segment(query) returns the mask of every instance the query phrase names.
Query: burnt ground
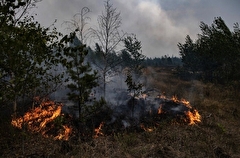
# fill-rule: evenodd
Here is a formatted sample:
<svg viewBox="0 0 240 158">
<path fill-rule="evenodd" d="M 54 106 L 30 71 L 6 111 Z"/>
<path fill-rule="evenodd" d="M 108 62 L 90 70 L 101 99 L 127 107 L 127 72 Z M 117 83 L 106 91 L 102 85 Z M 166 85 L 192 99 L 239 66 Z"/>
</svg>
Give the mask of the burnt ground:
<svg viewBox="0 0 240 158">
<path fill-rule="evenodd" d="M 206 157 L 217 158 L 240 157 L 240 113 L 239 109 L 240 93 L 232 87 L 217 86 L 212 84 L 193 80 L 189 81 L 182 80 L 173 74 L 171 70 L 161 69 L 155 69 L 151 68 L 144 71 L 148 77 L 148 87 L 153 87 L 165 92 L 168 96 L 176 95 L 180 98 L 184 98 L 189 101 L 194 108 L 197 109 L 202 117 L 201 123 L 194 125 L 189 125 L 180 121 L 176 118 L 158 119 L 154 118 L 143 121 L 145 131 L 138 126 L 134 127 L 121 129 L 116 125 L 111 127 L 113 132 L 108 132 L 107 125 L 103 126 L 102 133 L 97 139 L 89 136 L 85 140 L 74 135 L 67 141 L 59 140 L 55 140 L 51 138 L 47 138 L 37 133 L 33 134 L 26 131 L 14 128 L 11 124 L 11 106 L 1 106 L 0 133 L 0 157 L 27 157 L 31 158 L 38 157 L 125 157 L 164 157 L 168 158 L 175 157 Z"/>
</svg>

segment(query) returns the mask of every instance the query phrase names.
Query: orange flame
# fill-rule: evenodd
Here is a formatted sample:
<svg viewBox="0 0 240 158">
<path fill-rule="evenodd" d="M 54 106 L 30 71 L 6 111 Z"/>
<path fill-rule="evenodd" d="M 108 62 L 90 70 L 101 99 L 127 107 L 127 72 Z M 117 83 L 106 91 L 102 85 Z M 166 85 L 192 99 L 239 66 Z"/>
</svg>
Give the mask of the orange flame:
<svg viewBox="0 0 240 158">
<path fill-rule="evenodd" d="M 182 104 L 188 108 L 189 109 L 186 113 L 185 111 L 186 118 L 187 117 L 185 121 L 189 122 L 189 125 L 193 125 L 197 123 L 201 122 L 201 116 L 197 110 L 195 108 L 193 111 L 192 105 L 191 107 L 190 102 L 184 99 L 179 100 L 176 96 L 174 96 L 170 99 L 174 102 L 177 103 Z M 162 105 L 160 105 L 160 107 L 158 109 L 158 114 L 161 114 L 163 112 L 162 109 Z M 161 98 L 163 98 L 162 96 Z M 166 99 L 165 97 L 164 99 Z"/>
<path fill-rule="evenodd" d="M 56 104 L 55 102 L 51 101 L 45 101 L 41 102 L 40 106 L 33 109 L 28 112 L 27 111 L 23 117 L 13 119 L 11 123 L 14 127 L 16 127 L 20 129 L 22 129 L 25 124 L 27 128 L 30 132 L 36 133 L 37 132 L 41 132 L 42 135 L 48 137 L 48 136 L 46 133 L 51 130 L 52 127 L 46 127 L 49 123 L 54 121 L 57 117 L 61 116 L 61 112 L 62 104 Z M 65 130 L 59 134 L 59 135 L 54 138 L 56 139 L 62 139 L 67 140 L 72 131 L 72 130 L 70 127 L 62 125 L 61 127 Z"/>
<path fill-rule="evenodd" d="M 57 136 L 53 138 L 56 140 L 68 140 L 70 136 L 70 135 L 72 132 L 72 128 L 68 127 L 67 125 L 63 125 L 64 130 L 65 131 L 61 133 Z"/>
<path fill-rule="evenodd" d="M 181 99 L 181 103 L 182 103 L 187 107 L 190 109 L 192 109 L 192 105 L 191 107 L 190 102 L 184 99 Z"/>
<path fill-rule="evenodd" d="M 161 103 L 158 109 L 158 114 L 161 114 L 162 112 L 162 105 Z"/>
<path fill-rule="evenodd" d="M 185 112 L 185 116 L 186 115 L 189 122 L 189 125 L 193 125 L 197 123 L 201 122 L 201 117 L 197 110 L 194 109 L 193 112 L 189 111 Z"/>
<path fill-rule="evenodd" d="M 175 103 L 179 102 L 179 101 L 176 96 L 172 96 L 172 101 L 177 102 Z"/>
<path fill-rule="evenodd" d="M 180 103 L 186 106 L 187 108 L 192 109 L 192 105 L 191 107 L 190 102 L 184 99 L 179 100 L 176 96 L 173 96 L 172 99 L 172 101 L 176 103 Z"/>
<path fill-rule="evenodd" d="M 102 128 L 104 124 L 104 122 L 101 122 L 98 128 L 95 128 L 94 132 L 95 130 L 95 134 L 94 138 L 100 137 L 98 136 L 101 135 L 103 136 L 104 134 L 102 132 Z"/>
<path fill-rule="evenodd" d="M 144 124 L 140 124 L 140 126 L 144 131 L 149 132 L 151 132 L 155 129 L 146 127 L 145 128 Z"/>
<path fill-rule="evenodd" d="M 201 116 L 197 110 L 195 109 L 191 112 L 190 110 L 186 112 L 185 113 L 186 117 L 187 115 L 187 120 L 189 121 L 189 125 L 193 125 L 197 123 L 201 122 Z M 191 107 L 190 102 L 184 99 L 178 100 L 176 96 L 174 96 L 173 95 L 172 100 L 177 103 L 181 103 L 185 105 L 187 108 L 192 109 L 192 105 Z"/>
</svg>

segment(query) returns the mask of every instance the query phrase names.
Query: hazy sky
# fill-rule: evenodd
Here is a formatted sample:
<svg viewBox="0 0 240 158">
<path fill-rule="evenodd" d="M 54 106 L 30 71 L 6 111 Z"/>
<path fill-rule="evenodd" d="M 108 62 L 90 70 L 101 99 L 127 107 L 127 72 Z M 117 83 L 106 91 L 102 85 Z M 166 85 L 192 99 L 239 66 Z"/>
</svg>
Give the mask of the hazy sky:
<svg viewBox="0 0 240 158">
<path fill-rule="evenodd" d="M 239 22 L 240 24 L 240 0 L 111 0 L 110 3 L 121 13 L 122 23 L 121 30 L 128 33 L 132 33 L 136 34 L 138 39 L 142 42 L 142 46 L 143 54 L 149 57 L 161 57 L 162 55 L 179 56 L 179 52 L 177 46 L 178 42 L 184 43 L 186 35 L 190 35 L 194 40 L 200 31 L 199 25 L 201 21 L 207 24 L 211 25 L 215 17 L 221 16 L 230 29 L 232 29 L 234 23 Z M 88 15 L 91 19 L 88 26 L 92 27 L 97 25 L 97 18 L 104 9 L 104 4 L 105 0 L 43 0 L 39 2 L 35 11 L 37 14 L 36 19 L 45 26 L 49 26 L 57 19 L 56 25 L 59 31 L 65 32 L 67 27 L 62 25 L 63 22 L 72 19 L 74 14 L 80 11 L 82 7 L 88 7 L 91 11 Z"/>
</svg>

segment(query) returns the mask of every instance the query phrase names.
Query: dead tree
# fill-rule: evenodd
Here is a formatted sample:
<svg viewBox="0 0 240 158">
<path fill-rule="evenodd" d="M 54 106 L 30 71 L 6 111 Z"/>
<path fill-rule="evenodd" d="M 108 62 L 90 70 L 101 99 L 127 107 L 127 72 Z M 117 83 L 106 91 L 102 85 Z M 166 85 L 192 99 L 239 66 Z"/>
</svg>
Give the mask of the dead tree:
<svg viewBox="0 0 240 158">
<path fill-rule="evenodd" d="M 90 21 L 90 17 L 86 15 L 90 12 L 90 9 L 87 7 L 83 7 L 80 12 L 76 13 L 70 21 L 64 21 L 63 25 L 64 24 L 67 25 L 67 29 L 71 31 L 69 32 L 74 32 L 78 33 L 78 37 L 82 43 L 86 43 L 87 38 L 89 33 L 89 29 L 86 29 L 86 25 L 88 24 L 88 21 Z"/>
<path fill-rule="evenodd" d="M 98 18 L 98 28 L 92 28 L 90 29 L 91 37 L 92 37 L 96 40 L 97 50 L 96 48 L 98 54 L 100 55 L 102 60 L 101 64 L 96 64 L 96 65 L 99 69 L 102 75 L 103 83 L 103 94 L 105 98 L 106 92 L 106 85 L 107 81 L 106 79 L 109 72 L 115 67 L 121 63 L 117 60 L 114 60 L 114 56 L 113 54 L 116 48 L 122 40 L 125 34 L 124 33 L 120 33 L 119 29 L 121 25 L 121 20 L 120 12 L 117 12 L 117 9 L 113 7 L 113 5 L 107 0 L 104 5 L 105 10 Z"/>
</svg>

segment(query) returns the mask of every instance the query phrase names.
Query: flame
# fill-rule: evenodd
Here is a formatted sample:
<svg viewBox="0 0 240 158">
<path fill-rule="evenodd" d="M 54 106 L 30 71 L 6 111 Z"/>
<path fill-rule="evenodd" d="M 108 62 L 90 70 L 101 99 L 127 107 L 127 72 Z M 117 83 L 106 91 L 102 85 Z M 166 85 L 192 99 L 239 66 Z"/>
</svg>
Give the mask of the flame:
<svg viewBox="0 0 240 158">
<path fill-rule="evenodd" d="M 181 104 L 185 106 L 189 109 L 188 111 L 184 112 L 186 117 L 188 117 L 184 120 L 187 122 L 189 122 L 189 125 L 193 125 L 197 123 L 201 122 L 201 116 L 197 110 L 192 108 L 192 105 L 191 107 L 190 102 L 184 99 L 179 100 L 176 96 L 172 96 L 172 98 L 171 99 L 167 99 L 165 96 L 161 95 L 160 97 L 159 95 L 159 98 L 166 99 L 166 100 L 170 100 L 178 104 Z M 163 106 L 161 103 L 158 109 L 158 112 L 156 113 L 161 114 L 165 111 L 162 110 L 162 106 Z M 145 127 L 145 129 L 143 128 L 145 131 L 146 129 Z"/>
<path fill-rule="evenodd" d="M 102 132 L 102 128 L 104 124 L 104 122 L 101 122 L 98 128 L 95 128 L 94 132 L 95 130 L 95 134 L 94 138 L 100 137 L 98 136 L 101 135 L 103 136 L 104 134 Z"/>
<path fill-rule="evenodd" d="M 45 128 L 46 124 L 52 121 L 59 116 L 60 116 L 61 112 L 61 106 L 58 106 L 56 110 L 55 110 L 50 118 L 47 118 L 42 121 L 44 122 L 41 122 L 40 126 L 40 130 L 43 128 Z"/>
<path fill-rule="evenodd" d="M 163 99 L 167 99 L 166 94 L 165 96 L 165 92 L 157 96 L 158 98 Z"/>
<path fill-rule="evenodd" d="M 57 104 L 54 102 L 49 100 L 45 100 L 41 102 L 40 106 L 33 109 L 28 112 L 26 112 L 24 116 L 19 118 L 14 118 L 11 123 L 13 126 L 18 128 L 21 129 L 24 127 L 22 126 L 26 126 L 29 131 L 34 133 L 38 132 L 42 134 L 44 136 L 48 137 L 47 131 L 48 132 L 55 126 L 47 127 L 47 125 L 54 121 L 57 117 L 62 116 L 61 114 L 62 104 Z M 71 128 L 67 126 L 61 125 L 61 130 L 64 129 L 59 135 L 54 138 L 57 139 L 62 139 L 67 140 L 72 131 L 72 129 Z"/>
<path fill-rule="evenodd" d="M 172 101 L 176 103 L 180 103 L 186 106 L 187 108 L 192 109 L 192 105 L 191 107 L 190 102 L 184 99 L 179 100 L 176 96 L 173 96 L 172 99 Z"/>
<path fill-rule="evenodd" d="M 65 131 L 61 133 L 57 136 L 53 138 L 56 140 L 68 140 L 72 132 L 72 128 L 68 127 L 67 125 L 63 125 L 64 130 Z"/>
<path fill-rule="evenodd" d="M 193 110 L 189 111 L 191 110 L 189 110 L 185 112 L 186 117 L 187 115 L 187 120 L 185 121 L 189 121 L 189 125 L 193 125 L 197 123 L 201 122 L 201 116 L 197 110 L 195 109 Z M 176 96 L 173 96 L 172 99 L 174 102 L 179 103 L 180 103 L 186 106 L 187 108 L 192 109 L 192 105 L 191 107 L 190 102 L 184 99 L 178 100 Z"/>
<path fill-rule="evenodd" d="M 187 120 L 189 121 L 189 125 L 193 125 L 197 123 L 201 122 L 201 117 L 197 110 L 194 109 L 193 112 L 189 111 L 185 112 L 186 117 L 187 115 Z"/>
<path fill-rule="evenodd" d="M 144 126 L 144 124 L 140 124 L 140 126 L 144 131 L 151 132 L 155 129 L 152 128 L 149 128 Z"/>
<path fill-rule="evenodd" d="M 192 105 L 191 107 L 190 102 L 184 99 L 181 99 L 181 103 L 182 103 L 187 107 L 190 109 L 192 109 Z"/>
<path fill-rule="evenodd" d="M 172 101 L 176 102 L 177 104 L 179 102 L 178 98 L 176 96 L 172 96 Z"/>
<path fill-rule="evenodd" d="M 162 105 L 161 103 L 158 109 L 158 114 L 161 114 L 162 112 Z"/>
</svg>

